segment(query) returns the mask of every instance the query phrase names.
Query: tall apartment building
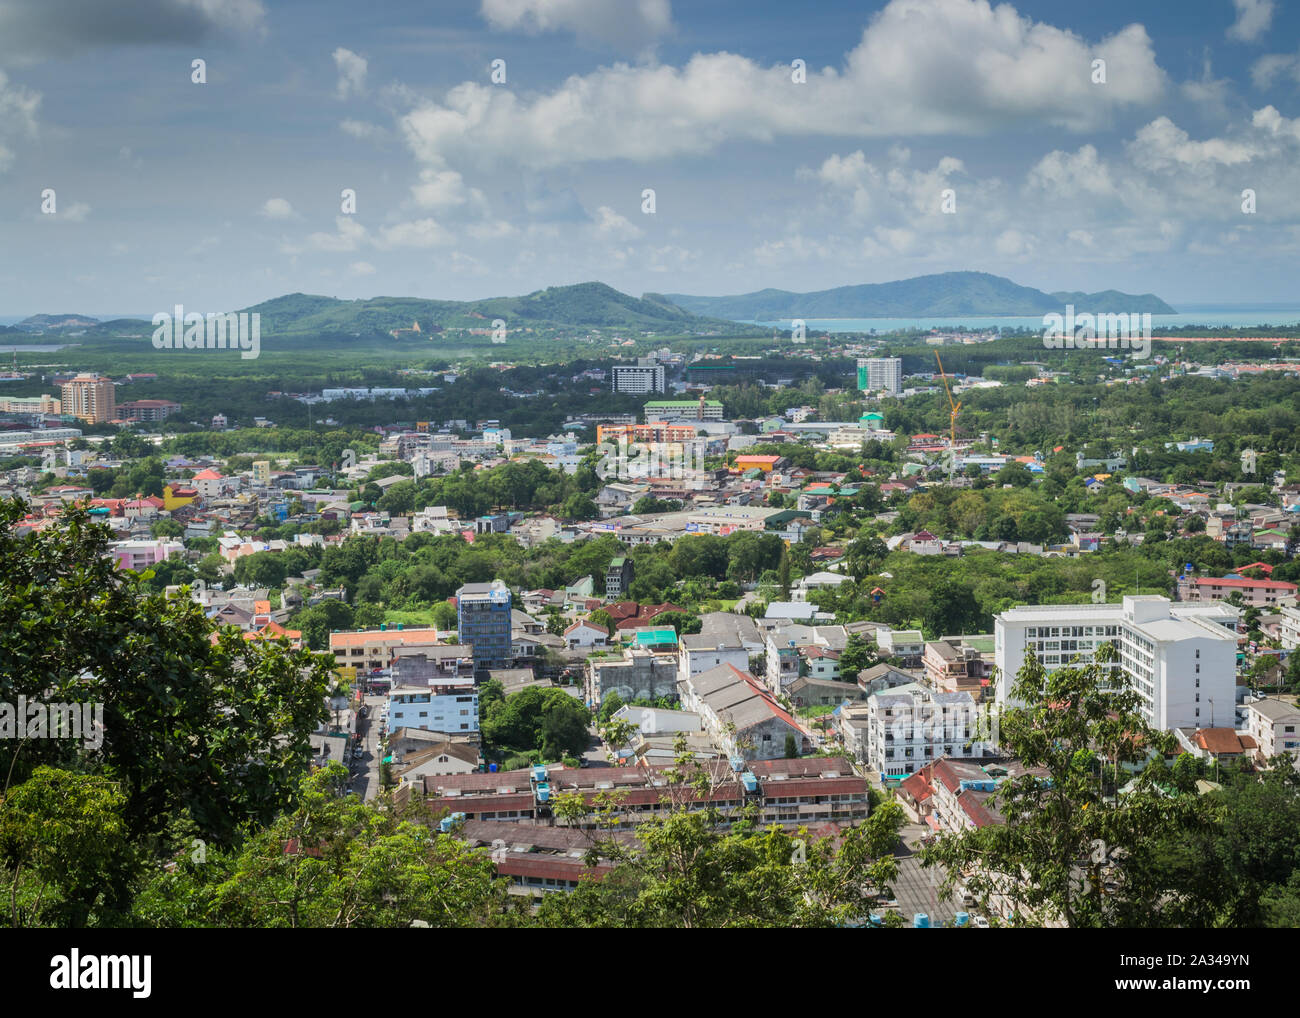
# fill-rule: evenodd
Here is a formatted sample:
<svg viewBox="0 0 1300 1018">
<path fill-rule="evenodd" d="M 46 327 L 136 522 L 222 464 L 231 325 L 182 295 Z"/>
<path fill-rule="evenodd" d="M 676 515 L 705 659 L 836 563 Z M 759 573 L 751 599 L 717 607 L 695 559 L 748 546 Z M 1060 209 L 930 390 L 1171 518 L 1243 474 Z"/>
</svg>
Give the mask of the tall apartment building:
<svg viewBox="0 0 1300 1018">
<path fill-rule="evenodd" d="M 862 391 L 886 391 L 899 394 L 902 390 L 902 358 L 862 358 L 857 361 L 858 377 L 858 388 Z"/>
<path fill-rule="evenodd" d="M 657 363 L 653 357 L 639 358 L 636 365 L 614 365 L 611 371 L 613 391 L 633 395 L 640 395 L 665 392 L 665 370 L 662 364 Z"/>
<path fill-rule="evenodd" d="M 512 648 L 511 592 L 501 580 L 495 580 L 488 583 L 465 584 L 456 592 L 459 636 L 460 643 L 472 646 L 475 671 L 509 667 L 513 659 Z"/>
<path fill-rule="evenodd" d="M 80 374 L 61 384 L 61 413 L 76 417 L 88 423 L 103 423 L 116 419 L 115 388 L 111 379 L 95 374 Z"/>
<path fill-rule="evenodd" d="M 1176 604 L 1159 595 L 1125 596 L 1122 603 L 1029 606 L 1012 609 L 995 616 L 996 701 L 1003 706 L 1010 701 L 1010 690 L 1031 646 L 1047 672 L 1070 664 L 1077 655 L 1081 663 L 1090 662 L 1097 648 L 1105 643 L 1114 643 L 1120 658 L 1110 666 L 1141 696 L 1143 716 L 1151 727 L 1166 730 L 1183 727 L 1201 728 L 1233 724 L 1236 686 L 1237 611 L 1224 604 Z"/>
</svg>

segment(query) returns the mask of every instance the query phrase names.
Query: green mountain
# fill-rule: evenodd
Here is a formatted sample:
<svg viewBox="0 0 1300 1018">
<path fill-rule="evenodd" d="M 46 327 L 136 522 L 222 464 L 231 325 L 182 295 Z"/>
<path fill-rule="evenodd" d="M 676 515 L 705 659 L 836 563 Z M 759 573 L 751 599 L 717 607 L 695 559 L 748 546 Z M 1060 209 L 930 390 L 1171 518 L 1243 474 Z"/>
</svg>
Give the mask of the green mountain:
<svg viewBox="0 0 1300 1018">
<path fill-rule="evenodd" d="M 607 328 L 634 331 L 698 331 L 725 323 L 710 323 L 654 294 L 638 299 L 597 281 L 567 286 L 552 287 L 523 296 L 467 301 L 431 300 L 417 298 L 387 297 L 348 301 L 299 293 L 283 296 L 245 309 L 261 314 L 262 334 L 384 333 L 418 323 L 423 333 L 435 332 L 440 328 L 489 328 L 493 319 L 504 319 L 511 330 L 522 325 L 537 328 Z"/>
<path fill-rule="evenodd" d="M 88 316 L 77 314 L 37 314 L 29 317 L 18 323 L 16 327 L 21 330 L 35 330 L 52 329 L 56 330 L 93 327 L 99 324 L 99 320 Z"/>
<path fill-rule="evenodd" d="M 1010 280 L 983 272 L 949 272 L 878 284 L 853 285 L 803 294 L 771 289 L 729 297 L 715 297 L 668 294 L 665 299 L 695 314 L 744 321 L 832 318 L 1002 316 L 1031 316 L 1064 311 L 1064 303 L 1073 303 L 1077 311 L 1174 313 L 1174 309 L 1152 294 L 1133 296 L 1112 290 L 1094 294 L 1064 292 L 1053 294 L 1019 285 Z"/>
</svg>

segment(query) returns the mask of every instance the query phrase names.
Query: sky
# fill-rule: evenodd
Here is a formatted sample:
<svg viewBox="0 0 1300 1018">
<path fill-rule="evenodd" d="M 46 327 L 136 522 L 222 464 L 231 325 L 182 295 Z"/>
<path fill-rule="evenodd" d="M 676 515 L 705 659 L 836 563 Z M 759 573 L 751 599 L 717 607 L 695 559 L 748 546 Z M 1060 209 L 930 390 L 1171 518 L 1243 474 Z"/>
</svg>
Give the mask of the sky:
<svg viewBox="0 0 1300 1018">
<path fill-rule="evenodd" d="M 0 0 L 0 313 L 152 314 L 178 304 L 203 312 L 237 309 L 286 293 L 476 299 L 598 279 L 628 293 L 736 294 L 768 287 L 805 291 L 969 268 L 1044 289 L 1152 291 L 1173 304 L 1300 302 L 1300 5 L 1268 0 L 1093 0 L 1089 3 L 895 0 L 885 3 L 728 0 Z"/>
</svg>

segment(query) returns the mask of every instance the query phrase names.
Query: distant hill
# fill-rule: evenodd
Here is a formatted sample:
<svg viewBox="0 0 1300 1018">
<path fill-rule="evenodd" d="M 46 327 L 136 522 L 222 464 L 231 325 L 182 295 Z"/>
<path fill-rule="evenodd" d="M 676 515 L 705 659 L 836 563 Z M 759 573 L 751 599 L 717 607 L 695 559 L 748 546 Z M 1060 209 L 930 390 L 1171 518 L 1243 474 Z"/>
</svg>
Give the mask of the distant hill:
<svg viewBox="0 0 1300 1018">
<path fill-rule="evenodd" d="M 697 331 L 712 324 L 660 297 L 635 298 L 598 281 L 550 288 L 522 296 L 492 298 L 468 302 L 400 297 L 384 297 L 350 301 L 298 293 L 275 298 L 245 310 L 261 313 L 262 335 L 309 333 L 384 333 L 418 323 L 424 332 L 432 331 L 430 327 L 489 328 L 493 319 L 503 318 L 511 329 L 523 324 L 535 327 L 586 327 L 623 329 L 631 331 Z"/>
<path fill-rule="evenodd" d="M 980 272 L 948 272 L 886 283 L 854 285 L 802 294 L 772 288 L 728 298 L 666 294 L 665 299 L 695 314 L 741 321 L 765 321 L 798 318 L 947 317 L 974 316 L 1031 316 L 1063 311 L 1064 304 L 1073 302 L 1077 311 L 1175 313 L 1173 308 L 1152 294 L 1133 296 L 1111 290 L 1100 293 L 1064 292 L 1052 294 L 1017 284 L 1006 278 Z"/>
<path fill-rule="evenodd" d="M 17 329 L 25 331 L 34 331 L 48 329 L 64 329 L 92 327 L 99 324 L 98 320 L 89 316 L 76 314 L 39 314 L 28 317 L 16 325 Z"/>
</svg>

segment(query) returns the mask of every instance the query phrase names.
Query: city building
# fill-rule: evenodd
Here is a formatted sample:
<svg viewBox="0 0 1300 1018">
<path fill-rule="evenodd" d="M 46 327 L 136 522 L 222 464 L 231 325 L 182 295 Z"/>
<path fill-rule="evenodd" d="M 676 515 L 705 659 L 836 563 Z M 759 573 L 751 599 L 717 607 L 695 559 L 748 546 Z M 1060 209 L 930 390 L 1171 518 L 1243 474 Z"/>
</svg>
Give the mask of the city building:
<svg viewBox="0 0 1300 1018">
<path fill-rule="evenodd" d="M 728 756 L 738 756 L 748 760 L 774 759 L 785 755 L 787 736 L 792 737 L 797 755 L 811 751 L 811 740 L 795 720 L 751 674 L 732 665 L 722 664 L 684 679 L 677 684 L 683 709 L 700 714 L 706 731 Z"/>
<path fill-rule="evenodd" d="M 940 692 L 918 684 L 909 684 L 872 694 L 866 701 L 865 762 L 885 778 L 896 778 L 911 774 L 927 764 L 944 756 L 965 759 L 976 759 L 993 755 L 993 748 L 982 731 L 976 702 L 969 692 Z"/>
<path fill-rule="evenodd" d="M 1246 607 L 1265 607 L 1294 602 L 1298 588 L 1296 583 L 1266 579 L 1251 579 L 1233 573 L 1223 577 L 1194 577 L 1184 574 L 1177 581 L 1178 600 L 1191 603 L 1224 601 L 1236 593 Z"/>
<path fill-rule="evenodd" d="M 396 686 L 390 691 L 388 699 L 389 713 L 387 729 L 390 734 L 402 728 L 453 734 L 478 733 L 478 697 L 471 677 L 452 682 L 441 682 L 432 686 Z"/>
<path fill-rule="evenodd" d="M 474 668 L 478 671 L 509 667 L 513 661 L 512 640 L 512 615 L 510 591 L 502 581 L 496 580 L 487 583 L 465 584 L 456 593 L 459 636 L 460 641 L 473 647 Z"/>
<path fill-rule="evenodd" d="M 902 358 L 862 358 L 857 361 L 858 383 L 859 390 L 866 392 L 885 391 L 896 394 L 902 392 Z"/>
<path fill-rule="evenodd" d="M 43 394 L 39 396 L 30 397 L 0 398 L 0 413 L 55 415 L 61 415 L 61 400 L 50 395 Z"/>
<path fill-rule="evenodd" d="M 181 410 L 181 404 L 170 400 L 152 399 L 141 399 L 120 404 L 117 408 L 119 418 L 123 420 L 148 423 L 161 421 Z"/>
<path fill-rule="evenodd" d="M 330 651 L 338 668 L 352 668 L 367 672 L 389 668 L 398 648 L 423 647 L 433 648 L 438 642 L 437 630 L 431 627 L 406 629 L 401 623 L 391 628 L 384 623 L 377 629 L 330 632 Z"/>
<path fill-rule="evenodd" d="M 995 616 L 996 699 L 1000 705 L 1010 702 L 1010 689 L 1031 647 L 1047 672 L 1070 664 L 1077 657 L 1080 663 L 1090 662 L 1098 646 L 1113 643 L 1120 658 L 1110 666 L 1139 694 L 1146 723 L 1157 729 L 1216 727 L 1216 721 L 1232 721 L 1236 689 L 1237 611 L 1224 604 L 1176 604 L 1161 595 L 1125 596 L 1122 603 L 1043 605 L 1010 609 Z"/>
<path fill-rule="evenodd" d="M 634 395 L 642 395 L 665 392 L 665 368 L 652 358 L 639 358 L 636 365 L 614 365 L 611 372 L 613 392 Z"/>
<path fill-rule="evenodd" d="M 1284 649 L 1293 650 L 1300 648 L 1300 608 L 1292 606 L 1285 606 L 1280 609 L 1279 638 Z"/>
<path fill-rule="evenodd" d="M 608 566 L 605 575 L 605 597 L 612 599 L 622 598 L 628 592 L 634 578 L 634 566 L 633 561 L 630 557 L 620 556 L 613 559 Z"/>
<path fill-rule="evenodd" d="M 184 550 L 183 542 L 174 540 L 135 539 L 112 542 L 111 552 L 118 568 L 141 571 L 151 567 L 173 556 L 182 554 Z"/>
<path fill-rule="evenodd" d="M 76 417 L 88 423 L 104 423 L 116 419 L 115 388 L 111 379 L 97 374 L 79 374 L 61 385 L 61 410 L 63 414 Z"/>
<path fill-rule="evenodd" d="M 668 400 L 647 402 L 643 407 L 647 424 L 659 421 L 689 420 L 720 421 L 724 419 L 724 409 L 721 401 L 707 400 L 702 395 L 698 401 L 690 400 L 674 401 Z"/>
<path fill-rule="evenodd" d="M 1262 762 L 1278 755 L 1287 754 L 1300 759 L 1300 706 L 1277 698 L 1262 698 L 1246 704 L 1247 731 L 1254 739 L 1257 746 L 1258 759 Z"/>
</svg>

